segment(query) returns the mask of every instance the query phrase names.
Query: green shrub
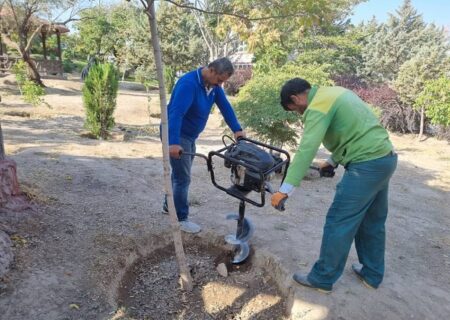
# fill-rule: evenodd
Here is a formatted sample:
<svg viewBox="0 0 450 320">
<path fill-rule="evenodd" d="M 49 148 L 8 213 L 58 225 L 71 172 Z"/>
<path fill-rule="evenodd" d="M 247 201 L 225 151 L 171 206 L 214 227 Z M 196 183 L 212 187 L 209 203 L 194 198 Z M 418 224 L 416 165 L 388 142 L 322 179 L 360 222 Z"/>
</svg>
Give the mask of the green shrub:
<svg viewBox="0 0 450 320">
<path fill-rule="evenodd" d="M 23 85 L 22 90 L 24 101 L 36 106 L 43 104 L 47 105 L 47 104 L 42 97 L 46 94 L 44 88 L 38 85 L 33 81 L 27 79 Z"/>
<path fill-rule="evenodd" d="M 65 59 L 67 60 L 63 60 L 63 69 L 65 73 L 79 72 L 80 74 L 85 64 L 85 62 L 84 61 Z"/>
<path fill-rule="evenodd" d="M 85 127 L 97 138 L 107 139 L 108 135 L 108 131 L 115 125 L 113 114 L 116 106 L 116 101 L 118 88 L 119 78 L 117 71 L 112 64 L 107 63 L 105 64 L 96 64 L 92 66 L 85 80 L 85 83 L 82 90 L 83 94 L 83 101 L 86 112 L 86 116 Z"/>
<path fill-rule="evenodd" d="M 69 59 L 66 59 L 62 61 L 63 66 L 63 70 L 65 73 L 69 73 L 73 72 L 76 68 L 76 66 L 73 62 L 73 61 Z"/>
<path fill-rule="evenodd" d="M 16 79 L 20 92 L 23 97 L 24 101 L 33 105 L 34 106 L 38 106 L 42 104 L 48 105 L 42 97 L 45 95 L 45 91 L 43 87 L 40 86 L 33 81 L 28 78 L 27 65 L 23 60 L 19 60 L 12 68 L 12 70 L 15 75 Z"/>
<path fill-rule="evenodd" d="M 79 73 L 81 73 L 85 65 L 85 62 L 80 60 L 73 60 L 73 62 L 75 66 L 74 72 L 75 71 Z"/>
<path fill-rule="evenodd" d="M 305 79 L 312 84 L 327 85 L 331 85 L 332 83 L 326 70 L 327 66 L 308 65 L 302 66 L 287 65 L 277 70 L 273 70 L 268 73 L 257 73 L 240 91 L 236 101 L 235 108 L 239 119 L 247 129 L 249 129 L 255 134 L 257 138 L 273 145 L 282 146 L 286 144 L 293 146 L 297 145 L 298 134 L 292 125 L 300 120 L 300 116 L 296 113 L 284 111 L 280 104 L 280 90 L 283 84 L 288 80 L 295 77 L 300 77 Z"/>
<path fill-rule="evenodd" d="M 26 80 L 28 80 L 27 71 L 27 67 L 26 63 L 22 60 L 18 60 L 12 67 L 12 71 L 15 75 L 16 80 L 19 87 L 20 92 L 22 93 L 22 88 Z"/>
</svg>

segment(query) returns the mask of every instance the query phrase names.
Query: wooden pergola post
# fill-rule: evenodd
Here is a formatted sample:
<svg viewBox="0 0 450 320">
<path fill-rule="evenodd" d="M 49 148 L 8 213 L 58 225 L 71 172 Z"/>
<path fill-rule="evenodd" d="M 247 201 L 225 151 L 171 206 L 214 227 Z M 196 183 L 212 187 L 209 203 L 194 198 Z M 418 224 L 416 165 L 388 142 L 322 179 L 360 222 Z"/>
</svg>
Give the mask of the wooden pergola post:
<svg viewBox="0 0 450 320">
<path fill-rule="evenodd" d="M 60 61 L 62 62 L 62 58 L 61 41 L 61 37 L 60 32 L 57 28 L 56 32 L 57 38 L 57 52 L 59 60 Z"/>
<path fill-rule="evenodd" d="M 60 75 L 63 76 L 62 56 L 61 43 L 61 35 L 59 29 L 56 30 L 57 40 L 57 53 L 59 60 L 61 64 Z"/>
<path fill-rule="evenodd" d="M 43 51 L 44 60 L 47 60 L 47 56 L 46 39 L 46 32 L 44 31 L 42 31 L 41 34 L 42 43 Z"/>
</svg>

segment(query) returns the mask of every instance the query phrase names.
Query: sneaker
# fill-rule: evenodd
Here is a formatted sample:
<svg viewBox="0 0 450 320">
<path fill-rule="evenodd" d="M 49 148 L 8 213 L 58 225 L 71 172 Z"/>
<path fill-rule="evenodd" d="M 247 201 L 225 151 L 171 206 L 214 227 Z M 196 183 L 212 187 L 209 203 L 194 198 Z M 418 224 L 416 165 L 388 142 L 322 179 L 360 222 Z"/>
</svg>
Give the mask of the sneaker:
<svg viewBox="0 0 450 320">
<path fill-rule="evenodd" d="M 201 231 L 201 227 L 195 223 L 188 220 L 178 222 L 180 223 L 180 229 L 185 232 L 194 234 L 199 232 Z"/>
<path fill-rule="evenodd" d="M 310 288 L 315 289 L 323 293 L 331 293 L 332 290 L 330 286 L 330 288 L 320 287 L 311 283 L 307 278 L 307 274 L 295 273 L 294 273 L 293 277 L 294 281 L 303 286 Z"/>
<path fill-rule="evenodd" d="M 367 287 L 371 289 L 377 289 L 377 287 L 370 285 L 364 278 L 361 271 L 362 271 L 363 266 L 360 264 L 355 264 L 357 263 L 353 264 L 352 265 L 352 269 L 362 283 Z"/>
</svg>

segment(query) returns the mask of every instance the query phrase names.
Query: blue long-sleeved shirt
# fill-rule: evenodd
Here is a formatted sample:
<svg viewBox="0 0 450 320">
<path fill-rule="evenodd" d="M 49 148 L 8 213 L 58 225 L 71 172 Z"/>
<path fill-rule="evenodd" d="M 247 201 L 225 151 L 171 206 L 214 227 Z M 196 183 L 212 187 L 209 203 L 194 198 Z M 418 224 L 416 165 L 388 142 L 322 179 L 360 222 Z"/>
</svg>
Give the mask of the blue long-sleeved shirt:
<svg viewBox="0 0 450 320">
<path fill-rule="evenodd" d="M 225 95 L 224 90 L 219 86 L 215 86 L 208 94 L 201 73 L 202 67 L 188 73 L 181 77 L 177 82 L 172 93 L 170 101 L 168 105 L 168 117 L 169 145 L 175 145 L 180 143 L 180 136 L 184 136 L 196 139 L 205 127 L 211 111 L 213 104 L 216 103 L 227 124 L 233 132 L 242 130 L 231 105 Z"/>
</svg>

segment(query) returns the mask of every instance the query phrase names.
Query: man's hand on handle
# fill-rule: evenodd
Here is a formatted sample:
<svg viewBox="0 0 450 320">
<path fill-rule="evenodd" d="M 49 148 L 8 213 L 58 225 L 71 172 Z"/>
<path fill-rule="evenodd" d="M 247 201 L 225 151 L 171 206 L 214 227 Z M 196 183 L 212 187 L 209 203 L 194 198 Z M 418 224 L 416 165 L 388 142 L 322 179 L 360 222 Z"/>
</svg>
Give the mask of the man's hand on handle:
<svg viewBox="0 0 450 320">
<path fill-rule="evenodd" d="M 182 147 L 179 145 L 170 145 L 169 148 L 169 153 L 170 157 L 176 159 L 180 159 L 183 151 Z"/>
<path fill-rule="evenodd" d="M 277 192 L 273 194 L 271 199 L 271 203 L 274 208 L 280 211 L 284 211 L 285 209 L 285 202 L 287 201 L 288 197 L 288 195 L 284 193 L 278 192 Z"/>
<path fill-rule="evenodd" d="M 246 135 L 245 131 L 241 130 L 243 131 L 237 131 L 234 133 L 234 137 L 236 141 L 241 137 L 244 137 L 245 139 Z"/>
<path fill-rule="evenodd" d="M 321 177 L 334 177 L 335 173 L 335 166 L 334 166 L 326 161 L 324 161 L 319 164 L 319 173 Z"/>
</svg>

